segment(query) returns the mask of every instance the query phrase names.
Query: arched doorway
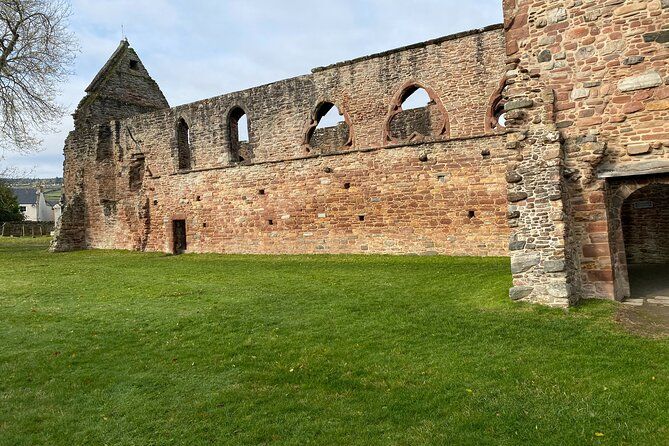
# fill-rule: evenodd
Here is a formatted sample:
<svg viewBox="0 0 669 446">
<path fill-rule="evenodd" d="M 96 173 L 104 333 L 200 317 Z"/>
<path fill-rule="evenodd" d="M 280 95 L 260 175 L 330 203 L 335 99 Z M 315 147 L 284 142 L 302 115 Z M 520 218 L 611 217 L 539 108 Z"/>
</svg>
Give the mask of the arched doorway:
<svg viewBox="0 0 669 446">
<path fill-rule="evenodd" d="M 641 187 L 633 192 L 623 201 L 620 212 L 620 219 L 623 236 L 625 258 L 629 283 L 629 296 L 636 298 L 653 298 L 659 296 L 669 296 L 669 184 L 653 183 Z"/>
</svg>

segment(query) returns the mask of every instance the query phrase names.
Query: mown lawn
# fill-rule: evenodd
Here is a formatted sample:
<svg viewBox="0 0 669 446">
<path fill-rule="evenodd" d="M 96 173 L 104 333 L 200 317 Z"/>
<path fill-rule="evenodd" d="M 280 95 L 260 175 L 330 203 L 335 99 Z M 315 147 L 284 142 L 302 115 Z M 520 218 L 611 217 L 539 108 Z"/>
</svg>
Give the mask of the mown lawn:
<svg viewBox="0 0 669 446">
<path fill-rule="evenodd" d="M 58 254 L 46 253 L 47 239 L 0 239 L 0 445 L 122 445 L 287 444 L 291 445 L 592 444 L 669 444 L 669 340 L 650 340 L 627 333 L 613 321 L 615 303 L 591 302 L 567 313 L 560 310 L 510 303 L 506 295 L 510 282 L 508 258 L 321 256 L 164 255 L 111 251 L 92 251 Z"/>
</svg>

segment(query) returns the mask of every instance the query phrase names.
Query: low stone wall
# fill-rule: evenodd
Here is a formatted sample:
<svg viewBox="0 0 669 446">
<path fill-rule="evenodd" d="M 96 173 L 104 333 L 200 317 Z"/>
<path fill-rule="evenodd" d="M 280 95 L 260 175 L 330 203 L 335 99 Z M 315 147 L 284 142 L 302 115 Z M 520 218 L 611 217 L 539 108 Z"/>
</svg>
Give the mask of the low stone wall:
<svg viewBox="0 0 669 446">
<path fill-rule="evenodd" d="M 5 222 L 0 224 L 0 236 L 9 237 L 26 237 L 48 236 L 54 229 L 54 222 Z"/>
</svg>

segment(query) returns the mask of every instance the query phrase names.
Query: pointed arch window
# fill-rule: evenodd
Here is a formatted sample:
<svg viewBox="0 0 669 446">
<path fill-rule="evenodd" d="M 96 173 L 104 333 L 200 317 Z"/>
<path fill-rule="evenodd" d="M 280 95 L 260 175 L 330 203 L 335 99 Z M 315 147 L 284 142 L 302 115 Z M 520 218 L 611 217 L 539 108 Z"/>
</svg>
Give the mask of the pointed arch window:
<svg viewBox="0 0 669 446">
<path fill-rule="evenodd" d="M 506 126 L 506 119 L 504 106 L 506 103 L 505 92 L 507 87 L 506 83 L 506 79 L 502 79 L 498 87 L 490 98 L 486 114 L 485 129 L 486 131 L 499 130 L 503 130 Z"/>
<path fill-rule="evenodd" d="M 409 82 L 401 89 L 392 102 L 386 123 L 385 134 L 385 141 L 390 142 L 416 141 L 426 139 L 430 139 L 448 136 L 449 130 L 448 116 L 445 108 L 433 90 L 416 82 Z"/>
<path fill-rule="evenodd" d="M 337 150 L 352 144 L 351 132 L 349 123 L 347 118 L 334 103 L 326 101 L 320 103 L 315 109 L 309 121 L 305 138 L 305 147 L 307 152 L 315 150 L 321 153 L 325 153 Z"/>
</svg>

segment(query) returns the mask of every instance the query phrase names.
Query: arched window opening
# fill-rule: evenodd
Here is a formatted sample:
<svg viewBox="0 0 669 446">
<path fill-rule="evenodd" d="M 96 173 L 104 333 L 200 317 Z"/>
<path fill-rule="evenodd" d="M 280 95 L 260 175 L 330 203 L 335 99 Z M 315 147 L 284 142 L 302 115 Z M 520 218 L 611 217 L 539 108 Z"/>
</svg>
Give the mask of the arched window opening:
<svg viewBox="0 0 669 446">
<path fill-rule="evenodd" d="M 229 119 L 229 130 L 230 152 L 230 157 L 232 162 L 238 162 L 251 161 L 253 157 L 253 152 L 250 137 L 251 132 L 249 119 L 245 111 L 241 107 L 236 107 L 230 112 Z"/>
<path fill-rule="evenodd" d="M 442 104 L 436 102 L 434 93 L 416 84 L 411 84 L 405 88 L 392 104 L 387 130 L 388 140 L 396 142 L 405 141 L 417 141 L 429 138 L 439 137 L 448 134 L 448 125 L 446 112 Z"/>
<path fill-rule="evenodd" d="M 506 83 L 506 79 L 502 79 L 498 88 L 493 95 L 490 101 L 488 110 L 486 116 L 486 123 L 485 127 L 487 131 L 494 130 L 503 130 L 506 126 L 506 112 L 504 106 L 506 102 L 505 93 L 507 88 Z"/>
<path fill-rule="evenodd" d="M 425 89 L 421 88 L 417 88 L 414 90 L 410 89 L 406 91 L 407 95 L 403 101 L 401 105 L 402 110 L 408 110 L 426 107 L 434 103 L 429 96 Z"/>
<path fill-rule="evenodd" d="M 330 102 L 322 102 L 316 109 L 309 126 L 306 139 L 308 153 L 314 149 L 321 153 L 326 153 L 335 151 L 351 144 L 350 129 L 348 124 L 345 118 L 336 105 Z"/>
<path fill-rule="evenodd" d="M 180 118 L 178 122 L 176 131 L 177 135 L 177 144 L 178 166 L 178 170 L 187 170 L 191 168 L 191 137 L 189 127 L 184 119 Z"/>
</svg>

